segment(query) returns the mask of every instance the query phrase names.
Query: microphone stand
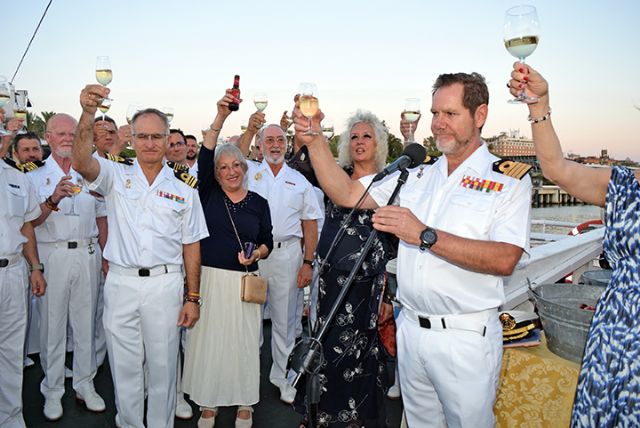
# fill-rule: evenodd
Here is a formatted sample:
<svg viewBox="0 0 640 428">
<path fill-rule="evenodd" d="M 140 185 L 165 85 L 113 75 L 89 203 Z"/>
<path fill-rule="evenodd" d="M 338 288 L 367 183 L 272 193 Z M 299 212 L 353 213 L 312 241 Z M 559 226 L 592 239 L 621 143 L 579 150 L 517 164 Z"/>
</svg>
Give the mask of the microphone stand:
<svg viewBox="0 0 640 428">
<path fill-rule="evenodd" d="M 309 413 L 309 428 L 316 428 L 317 409 L 320 399 L 320 382 L 318 373 L 321 367 L 322 359 L 322 344 L 331 324 L 344 300 L 355 278 L 371 248 L 378 234 L 377 230 L 373 229 L 363 247 L 360 255 L 351 270 L 340 292 L 331 308 L 324 324 L 312 337 L 303 339 L 293 350 L 291 356 L 291 369 L 297 373 L 292 384 L 294 389 L 304 374 L 309 375 L 306 383 L 307 397 Z M 401 188 L 406 182 L 409 172 L 403 167 L 395 188 L 386 205 L 392 205 Z"/>
</svg>

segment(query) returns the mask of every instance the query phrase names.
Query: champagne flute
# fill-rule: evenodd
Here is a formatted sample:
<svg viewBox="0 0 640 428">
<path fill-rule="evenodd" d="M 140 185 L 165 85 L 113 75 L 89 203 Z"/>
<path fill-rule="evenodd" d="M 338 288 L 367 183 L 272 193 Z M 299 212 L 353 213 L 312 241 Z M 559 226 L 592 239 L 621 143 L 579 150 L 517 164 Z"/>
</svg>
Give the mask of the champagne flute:
<svg viewBox="0 0 640 428">
<path fill-rule="evenodd" d="M 317 87 L 314 83 L 302 82 L 299 87 L 299 92 L 300 96 L 299 101 L 300 109 L 303 115 L 308 118 L 309 122 L 308 130 L 305 133 L 305 135 L 317 135 L 317 133 L 313 132 L 311 128 L 311 119 L 316 114 L 319 109 L 319 104 L 317 94 Z"/>
<path fill-rule="evenodd" d="M 409 125 L 410 130 L 408 139 L 406 142 L 410 143 L 414 143 L 414 132 L 413 123 L 417 121 L 420 116 L 420 99 L 416 98 L 406 98 L 405 101 L 405 107 L 403 113 L 405 120 L 411 123 Z"/>
<path fill-rule="evenodd" d="M 129 104 L 127 110 L 126 115 L 126 119 L 128 124 L 131 125 L 134 116 L 138 111 L 142 110 L 142 107 L 138 105 L 133 104 Z"/>
<path fill-rule="evenodd" d="M 67 213 L 65 213 L 65 215 L 72 216 L 80 216 L 75 211 L 76 200 L 76 196 L 82 191 L 82 179 L 78 177 L 78 180 L 76 184 L 72 184 L 71 188 L 72 194 L 72 201 L 71 210 Z"/>
<path fill-rule="evenodd" d="M 22 128 L 16 134 L 26 134 L 26 124 L 28 115 L 27 104 L 28 100 L 26 91 L 19 90 L 15 92 L 15 105 L 14 114 L 15 118 L 22 120 Z"/>
<path fill-rule="evenodd" d="M 112 80 L 112 70 L 109 57 L 107 56 L 98 56 L 96 60 L 96 80 L 102 85 L 106 87 Z M 108 98 L 104 98 L 106 99 L 112 100 Z"/>
<path fill-rule="evenodd" d="M 536 7 L 529 5 L 519 5 L 511 8 L 506 11 L 504 25 L 504 32 L 503 34 L 505 47 L 511 55 L 517 58 L 521 63 L 525 63 L 525 58 L 532 54 L 537 47 L 540 36 L 540 28 Z M 536 103 L 538 98 L 528 97 L 523 89 L 515 99 L 508 100 L 511 103 L 524 103 L 529 104 Z"/>
<path fill-rule="evenodd" d="M 0 108 L 5 106 L 10 100 L 11 96 L 11 86 L 4 76 L 0 76 Z M 4 128 L 4 123 L 0 121 L 0 136 L 5 136 L 13 134 Z"/>
<path fill-rule="evenodd" d="M 247 125 L 241 125 L 241 127 L 240 128 L 242 133 L 245 133 L 247 130 L 248 129 Z"/>
<path fill-rule="evenodd" d="M 326 139 L 330 140 L 334 135 L 334 126 L 332 121 L 326 119 L 322 121 L 321 128 L 323 134 Z"/>
<path fill-rule="evenodd" d="M 111 100 L 106 98 L 104 100 L 103 98 L 98 108 L 102 113 L 102 121 L 106 120 L 105 119 L 105 115 L 108 111 L 110 108 L 111 104 Z"/>
<path fill-rule="evenodd" d="M 171 124 L 172 121 L 174 116 L 174 108 L 172 107 L 163 107 L 162 110 L 162 112 L 166 115 L 168 123 Z"/>
<path fill-rule="evenodd" d="M 254 95 L 254 104 L 256 108 L 259 112 L 263 112 L 266 108 L 268 104 L 268 97 L 266 93 L 262 92 L 259 92 Z"/>
</svg>

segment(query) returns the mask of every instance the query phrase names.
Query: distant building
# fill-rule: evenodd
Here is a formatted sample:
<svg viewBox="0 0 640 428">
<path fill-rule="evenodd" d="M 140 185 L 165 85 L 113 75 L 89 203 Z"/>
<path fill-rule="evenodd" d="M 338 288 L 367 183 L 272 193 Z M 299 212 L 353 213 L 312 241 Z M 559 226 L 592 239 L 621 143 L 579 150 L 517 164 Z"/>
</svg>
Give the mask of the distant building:
<svg viewBox="0 0 640 428">
<path fill-rule="evenodd" d="M 489 144 L 490 150 L 494 155 L 505 158 L 522 157 L 535 157 L 535 151 L 533 141 L 526 137 L 521 136 L 519 130 L 511 130 L 508 132 L 502 132 L 497 136 L 484 139 Z"/>
</svg>

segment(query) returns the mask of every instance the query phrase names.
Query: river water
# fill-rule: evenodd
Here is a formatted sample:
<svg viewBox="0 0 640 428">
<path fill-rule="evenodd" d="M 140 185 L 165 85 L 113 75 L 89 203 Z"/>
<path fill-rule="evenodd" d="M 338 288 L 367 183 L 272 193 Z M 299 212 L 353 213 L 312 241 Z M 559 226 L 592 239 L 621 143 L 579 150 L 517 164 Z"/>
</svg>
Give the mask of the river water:
<svg viewBox="0 0 640 428">
<path fill-rule="evenodd" d="M 564 206 L 556 205 L 546 207 L 532 208 L 532 214 L 531 218 L 537 220 L 549 220 L 570 222 L 579 224 L 589 220 L 601 219 L 601 208 L 593 205 L 568 205 Z M 546 231 L 550 233 L 567 233 L 569 229 L 563 228 L 559 229 L 547 226 Z M 541 232 L 541 226 L 534 225 L 531 231 Z"/>
</svg>

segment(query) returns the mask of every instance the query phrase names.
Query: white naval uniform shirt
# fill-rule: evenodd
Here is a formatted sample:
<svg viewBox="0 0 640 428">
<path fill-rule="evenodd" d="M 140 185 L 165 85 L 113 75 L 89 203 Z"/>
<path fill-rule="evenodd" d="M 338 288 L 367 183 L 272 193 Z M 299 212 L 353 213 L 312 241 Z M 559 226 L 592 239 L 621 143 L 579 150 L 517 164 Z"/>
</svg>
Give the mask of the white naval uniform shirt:
<svg viewBox="0 0 640 428">
<path fill-rule="evenodd" d="M 304 176 L 284 163 L 278 174 L 275 177 L 267 162 L 263 160 L 258 166 L 254 162 L 248 161 L 249 168 L 247 173 L 248 177 L 248 188 L 264 197 L 269 203 L 273 229 L 272 232 L 274 241 L 284 241 L 294 237 L 303 238 L 301 220 L 317 220 L 322 219 L 324 214 L 320 207 L 313 187 Z"/>
<path fill-rule="evenodd" d="M 72 182 L 82 186 L 82 191 L 75 196 L 62 199 L 58 205 L 59 211 L 53 211 L 44 222 L 35 228 L 36 236 L 38 243 L 66 241 L 93 238 L 97 237 L 98 233 L 96 217 L 106 216 L 104 203 L 100 201 L 90 194 L 81 175 L 71 168 L 69 174 Z M 62 177 L 66 175 L 57 162 L 51 156 L 43 166 L 27 174 L 37 191 L 39 204 L 44 202 L 46 198 L 53 194 L 56 186 Z M 78 216 L 65 215 L 71 211 L 72 207 Z"/>
<path fill-rule="evenodd" d="M 528 174 L 520 180 L 493 171 L 493 162 L 500 159 L 491 154 L 484 143 L 448 177 L 447 159 L 444 155 L 432 166 L 427 165 L 419 178 L 421 166 L 412 170 L 408 180 L 399 195 L 399 205 L 410 209 L 425 225 L 465 238 L 510 243 L 528 251 L 529 241 L 531 182 Z M 423 315 L 438 315 L 470 313 L 499 307 L 504 302 L 503 277 L 470 271 L 450 263 L 429 251 L 420 251 L 418 246 L 410 245 L 400 240 L 397 270 L 399 300 L 411 309 Z M 372 188 L 369 193 L 379 206 L 386 205 L 397 181 L 398 174 L 393 174 Z M 477 179 L 496 186 L 499 190 L 484 191 L 473 189 L 469 183 Z M 365 187 L 372 181 L 372 175 L 359 180 Z"/>
<path fill-rule="evenodd" d="M 196 158 L 196 162 L 192 165 L 194 166 L 189 167 L 188 172 L 192 176 L 197 178 L 198 176 L 198 163 Z"/>
<path fill-rule="evenodd" d="M 165 164 L 153 183 L 150 186 L 137 161 L 130 166 L 105 159 L 99 157 L 100 174 L 88 187 L 104 196 L 106 203 L 109 231 L 108 239 L 104 252 L 105 259 L 120 266 L 134 268 L 150 268 L 164 264 L 183 265 L 183 244 L 191 244 L 207 237 L 208 233 L 201 204 L 197 191 L 175 177 L 174 172 Z"/>
<path fill-rule="evenodd" d="M 40 216 L 41 212 L 36 196 L 34 188 L 32 184 L 25 174 L 8 165 L 0 159 L 0 205 L 0 256 L 10 256 L 22 252 L 23 244 L 27 242 L 27 238 L 19 232 L 25 223 L 34 220 Z"/>
</svg>

